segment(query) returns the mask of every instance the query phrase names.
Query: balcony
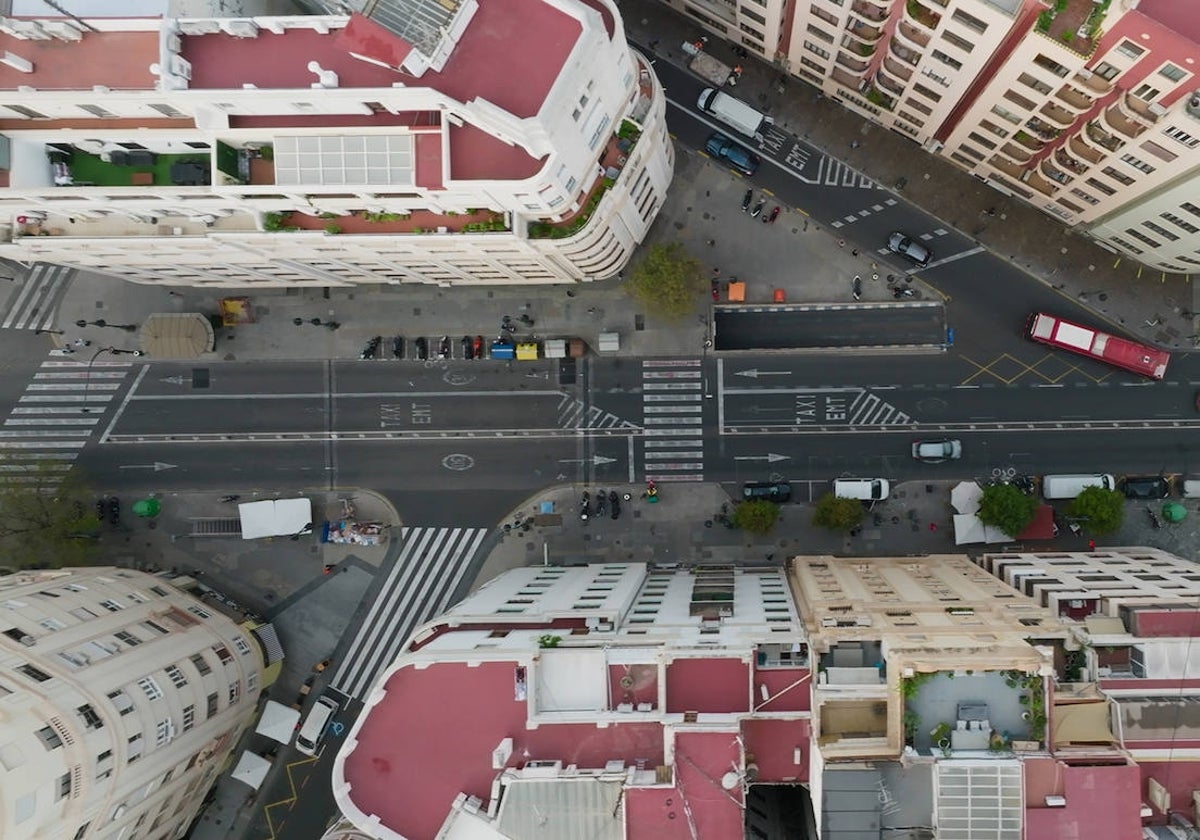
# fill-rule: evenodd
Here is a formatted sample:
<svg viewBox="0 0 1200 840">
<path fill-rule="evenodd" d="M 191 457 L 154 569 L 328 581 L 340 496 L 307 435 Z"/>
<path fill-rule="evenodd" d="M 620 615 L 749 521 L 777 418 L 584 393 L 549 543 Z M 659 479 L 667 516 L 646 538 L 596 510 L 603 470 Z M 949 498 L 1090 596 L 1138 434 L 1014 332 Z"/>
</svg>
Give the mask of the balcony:
<svg viewBox="0 0 1200 840">
<path fill-rule="evenodd" d="M 1083 133 L 1073 135 L 1067 143 L 1071 153 L 1094 164 L 1099 162 L 1105 158 L 1104 153 L 1090 146 L 1082 139 Z"/>
<path fill-rule="evenodd" d="M 1050 39 L 1083 56 L 1091 56 L 1099 40 L 1099 33 L 1111 0 L 1102 0 L 1098 3 L 1091 0 L 1058 0 L 1052 7 L 1042 12 L 1037 19 L 1036 30 Z"/>
<path fill-rule="evenodd" d="M 1024 167 L 1018 165 L 998 155 L 994 155 L 987 163 L 998 171 L 1006 175 L 1014 181 L 1020 181 L 1025 171 Z M 1006 144 L 1006 149 L 1014 144 Z"/>
<path fill-rule="evenodd" d="M 861 71 L 859 75 L 854 75 L 841 67 L 835 65 L 832 69 L 830 76 L 837 83 L 845 87 L 851 91 L 857 91 L 862 80 Z M 841 60 L 842 56 L 839 52 L 839 63 Z"/>
<path fill-rule="evenodd" d="M 206 186 L 212 183 L 211 156 L 205 153 L 161 154 L 144 149 L 129 151 L 119 148 L 108 148 L 106 143 L 103 150 L 87 151 L 72 145 L 55 144 L 46 148 L 55 184 L 64 187 L 163 187 Z"/>
<path fill-rule="evenodd" d="M 913 73 L 913 69 L 904 63 L 894 60 L 891 56 L 886 56 L 880 68 L 889 78 L 894 77 L 906 84 L 911 78 Z M 903 93 L 903 84 L 897 93 Z"/>
<path fill-rule="evenodd" d="M 891 112 L 895 106 L 894 98 L 872 84 L 863 93 L 866 99 L 873 104 Z"/>
<path fill-rule="evenodd" d="M 1117 137 L 1105 131 L 1095 119 L 1087 124 L 1085 130 L 1086 140 L 1097 145 L 1105 150 L 1109 152 L 1115 152 L 1124 146 L 1124 142 Z"/>
<path fill-rule="evenodd" d="M 1007 142 L 1000 148 L 999 152 L 1007 157 L 1020 164 L 1026 164 L 1032 159 L 1033 155 L 1030 151 L 1013 142 Z M 1018 166 L 1017 173 L 1014 177 L 1018 177 L 1022 169 Z"/>
<path fill-rule="evenodd" d="M 410 213 L 375 212 L 363 210 L 340 214 L 322 213 L 315 215 L 297 212 L 267 213 L 263 219 L 263 230 L 270 232 L 321 231 L 328 235 L 417 234 L 434 234 L 504 232 L 510 229 L 503 214 L 481 209 L 471 209 L 463 213 L 417 210 Z"/>
<path fill-rule="evenodd" d="M 1078 116 L 1052 101 L 1047 101 L 1038 112 L 1051 122 L 1050 123 L 1064 129 L 1070 127 Z"/>
<path fill-rule="evenodd" d="M 950 757 L 957 753 L 976 758 L 981 754 L 1004 752 L 1014 740 L 1044 741 L 1046 724 L 1044 683 L 1041 677 L 1014 671 L 977 672 L 966 670 L 916 674 L 902 681 L 901 686 L 904 708 L 903 717 L 906 743 L 920 754 Z"/>
<path fill-rule="evenodd" d="M 1052 161 L 1051 156 L 1047 156 L 1040 161 L 1038 169 L 1049 179 L 1059 184 L 1069 184 L 1073 179 L 1069 174 L 1058 167 Z"/>
<path fill-rule="evenodd" d="M 894 37 L 903 43 L 905 43 L 916 52 L 920 52 L 929 44 L 930 36 L 905 20 L 901 19 L 894 31 Z"/>
<path fill-rule="evenodd" d="M 1040 175 L 1036 170 L 1026 170 L 1022 181 L 1028 186 L 1044 196 L 1053 197 L 1057 192 L 1059 188 L 1058 186 Z"/>
<path fill-rule="evenodd" d="M 1135 139 L 1146 130 L 1146 126 L 1132 119 L 1124 113 L 1118 101 L 1111 104 L 1108 108 L 1101 112 L 1101 120 L 1103 124 L 1117 133 L 1129 139 Z"/>
<path fill-rule="evenodd" d="M 882 87 L 885 91 L 874 91 L 883 94 L 884 98 L 889 100 L 888 93 L 898 96 L 904 93 L 905 87 L 903 84 L 892 79 L 884 72 L 877 72 L 875 78 L 876 83 Z M 887 105 L 885 105 L 881 102 L 874 102 L 890 110 L 893 108 L 893 104 L 890 100 Z M 871 99 L 869 90 L 867 99 Z"/>
<path fill-rule="evenodd" d="M 911 67 L 915 67 L 919 61 L 920 52 L 911 49 L 893 38 L 889 45 L 889 49 L 890 53 L 903 62 Z"/>
<path fill-rule="evenodd" d="M 1023 130 L 1019 130 L 1014 134 L 1013 139 L 1018 143 L 1034 152 L 1040 151 L 1045 147 L 1045 143 L 1036 137 Z"/>
<path fill-rule="evenodd" d="M 1032 116 L 1026 123 L 1027 128 L 1039 138 L 1044 141 L 1052 141 L 1058 138 L 1061 134 L 1062 130 L 1054 127 Z"/>
<path fill-rule="evenodd" d="M 1054 151 L 1054 159 L 1056 164 L 1061 167 L 1076 175 L 1084 175 L 1087 171 L 1087 167 L 1078 160 L 1071 156 L 1067 149 L 1060 147 Z"/>
<path fill-rule="evenodd" d="M 836 60 L 836 64 L 843 66 L 860 75 L 866 71 L 869 67 L 869 62 L 853 58 L 849 56 L 843 51 L 839 51 Z M 844 83 L 856 88 L 858 84 L 859 78 L 853 81 Z"/>
<path fill-rule="evenodd" d="M 148 216 L 119 212 L 107 212 L 90 216 L 80 213 L 72 213 L 68 215 L 47 214 L 47 218 L 16 227 L 13 234 L 17 238 L 24 236 L 61 236 L 85 239 L 147 237 L 202 237 L 214 232 L 224 233 L 237 232 L 249 233 L 259 230 L 255 214 L 247 212 L 213 211 L 209 215 L 198 209 L 196 215 L 187 216 L 179 215 Z"/>
<path fill-rule="evenodd" d="M 887 12 L 883 8 L 863 2 L 860 0 L 856 0 L 851 7 L 852 12 L 865 19 L 878 23 L 884 21 L 887 16 Z"/>
<path fill-rule="evenodd" d="M 882 29 L 857 20 L 851 19 L 846 27 L 846 31 L 854 37 L 861 41 L 871 44 L 875 43 L 882 36 Z"/>
<path fill-rule="evenodd" d="M 1070 85 L 1063 85 L 1056 93 L 1056 97 L 1078 113 L 1082 113 L 1092 107 L 1094 100 L 1090 97 L 1085 95 Z"/>
<path fill-rule="evenodd" d="M 1099 95 L 1103 95 L 1111 92 L 1114 87 L 1112 82 L 1093 72 L 1089 71 L 1081 70 L 1074 76 L 1073 80 Z"/>
<path fill-rule="evenodd" d="M 1117 100 L 1125 112 L 1132 115 L 1134 119 L 1143 123 L 1148 127 L 1153 127 L 1157 122 L 1160 115 L 1156 104 L 1147 102 L 1126 92 L 1123 97 Z"/>
<path fill-rule="evenodd" d="M 936 29 L 940 22 L 942 16 L 924 5 L 922 0 L 907 0 L 905 8 L 907 18 L 925 29 L 932 31 Z"/>
</svg>

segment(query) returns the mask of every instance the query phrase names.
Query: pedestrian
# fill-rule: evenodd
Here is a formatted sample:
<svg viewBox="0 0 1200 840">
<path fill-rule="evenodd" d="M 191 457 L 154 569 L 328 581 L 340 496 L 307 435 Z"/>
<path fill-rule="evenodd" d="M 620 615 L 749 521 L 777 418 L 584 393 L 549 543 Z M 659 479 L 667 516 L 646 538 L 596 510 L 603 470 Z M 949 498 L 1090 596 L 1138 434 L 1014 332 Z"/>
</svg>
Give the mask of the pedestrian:
<svg viewBox="0 0 1200 840">
<path fill-rule="evenodd" d="M 1088 547 L 1089 551 L 1095 551 L 1096 547 L 1095 539 L 1089 539 L 1088 543 Z"/>
<path fill-rule="evenodd" d="M 713 276 L 716 277 L 720 275 L 720 271 L 719 267 L 713 267 L 712 272 Z"/>
<path fill-rule="evenodd" d="M 855 140 L 850 142 L 850 149 L 858 149 L 861 145 L 860 141 Z"/>
<path fill-rule="evenodd" d="M 711 247 L 716 245 L 715 244 L 715 239 L 706 239 L 706 244 Z"/>
<path fill-rule="evenodd" d="M 939 529 L 938 528 L 937 524 L 934 522 L 930 522 L 929 525 L 929 529 L 931 532 L 935 532 Z"/>
</svg>

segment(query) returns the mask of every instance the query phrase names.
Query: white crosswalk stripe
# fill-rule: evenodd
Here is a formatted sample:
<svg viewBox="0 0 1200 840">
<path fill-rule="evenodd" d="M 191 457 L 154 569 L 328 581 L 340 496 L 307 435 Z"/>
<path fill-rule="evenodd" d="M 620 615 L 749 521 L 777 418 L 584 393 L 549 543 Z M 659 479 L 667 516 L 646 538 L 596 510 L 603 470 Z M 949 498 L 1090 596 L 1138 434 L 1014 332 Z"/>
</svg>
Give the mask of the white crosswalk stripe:
<svg viewBox="0 0 1200 840">
<path fill-rule="evenodd" d="M 702 481 L 704 466 L 703 417 L 703 373 L 701 359 L 671 359 L 667 360 L 644 360 L 642 372 L 643 414 L 642 452 L 646 479 L 662 482 Z"/>
<path fill-rule="evenodd" d="M 343 656 L 330 686 L 349 697 L 364 700 L 381 673 L 391 665 L 415 628 L 424 622 L 442 613 L 450 605 L 449 600 L 471 566 L 472 559 L 488 532 L 486 528 L 451 528 L 414 527 L 400 529 L 400 550 L 357 634 Z"/>
<path fill-rule="evenodd" d="M 97 429 L 132 368 L 129 363 L 72 361 L 45 360 L 0 428 L 0 484 L 38 484 L 49 486 L 59 482 Z"/>
<path fill-rule="evenodd" d="M 620 428 L 637 429 L 636 424 L 622 419 L 618 416 L 594 406 L 588 409 L 581 400 L 563 394 L 558 407 L 558 428 L 567 429 L 603 429 Z"/>
<path fill-rule="evenodd" d="M 13 279 L 15 287 L 0 311 L 3 319 L 0 323 L 0 328 L 11 329 L 49 329 L 53 325 L 58 308 L 69 287 L 76 270 L 71 267 L 38 262 L 22 277 Z"/>
</svg>

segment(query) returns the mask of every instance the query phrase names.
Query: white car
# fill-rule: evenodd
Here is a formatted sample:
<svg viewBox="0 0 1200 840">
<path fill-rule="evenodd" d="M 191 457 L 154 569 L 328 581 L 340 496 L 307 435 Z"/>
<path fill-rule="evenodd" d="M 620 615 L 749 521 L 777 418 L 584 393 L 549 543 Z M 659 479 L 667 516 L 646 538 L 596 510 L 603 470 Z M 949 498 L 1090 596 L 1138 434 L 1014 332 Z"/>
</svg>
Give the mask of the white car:
<svg viewBox="0 0 1200 840">
<path fill-rule="evenodd" d="M 954 439 L 942 439 L 938 440 L 919 440 L 912 443 L 912 457 L 916 460 L 926 463 L 939 463 L 949 460 L 961 459 L 962 449 L 961 441 Z"/>
</svg>

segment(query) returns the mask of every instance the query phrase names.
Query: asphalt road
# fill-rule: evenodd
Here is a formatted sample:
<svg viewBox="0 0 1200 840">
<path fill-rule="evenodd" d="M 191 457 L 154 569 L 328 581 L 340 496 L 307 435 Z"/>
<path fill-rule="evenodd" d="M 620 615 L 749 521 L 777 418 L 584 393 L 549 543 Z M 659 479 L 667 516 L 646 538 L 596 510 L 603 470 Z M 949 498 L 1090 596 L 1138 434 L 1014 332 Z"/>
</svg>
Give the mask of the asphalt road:
<svg viewBox="0 0 1200 840">
<path fill-rule="evenodd" d="M 742 350 L 833 348 L 872 346 L 940 346 L 946 339 L 946 329 L 940 303 L 886 304 L 845 304 L 816 307 L 719 307 L 715 309 L 715 348 L 719 351 Z"/>
</svg>

